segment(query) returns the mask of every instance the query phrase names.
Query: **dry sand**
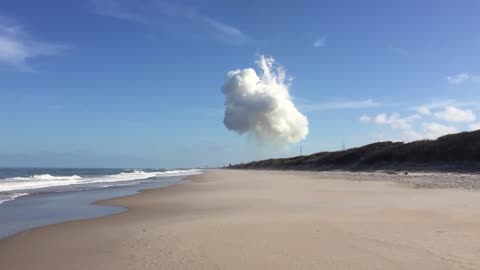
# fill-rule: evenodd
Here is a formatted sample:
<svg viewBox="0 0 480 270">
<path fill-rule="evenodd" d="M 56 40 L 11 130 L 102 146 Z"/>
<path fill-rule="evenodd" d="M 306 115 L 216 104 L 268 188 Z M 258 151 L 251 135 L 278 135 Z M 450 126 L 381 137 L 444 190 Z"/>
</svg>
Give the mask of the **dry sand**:
<svg viewBox="0 0 480 270">
<path fill-rule="evenodd" d="M 116 269 L 375 269 L 480 269 L 480 191 L 452 189 L 415 189 L 403 184 L 385 181 L 362 181 L 348 180 L 348 175 L 334 179 L 329 174 L 281 172 L 217 170 L 193 177 L 191 182 L 162 189 L 150 190 L 138 195 L 104 201 L 103 204 L 127 206 L 129 211 L 118 215 L 82 221 L 76 221 L 30 230 L 0 242 L 0 269 Z"/>
</svg>

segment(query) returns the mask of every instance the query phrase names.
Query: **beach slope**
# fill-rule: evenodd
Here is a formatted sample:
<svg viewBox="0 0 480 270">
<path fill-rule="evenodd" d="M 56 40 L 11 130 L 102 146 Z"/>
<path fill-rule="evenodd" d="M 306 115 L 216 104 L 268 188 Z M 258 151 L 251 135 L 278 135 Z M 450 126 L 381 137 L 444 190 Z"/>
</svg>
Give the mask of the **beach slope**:
<svg viewBox="0 0 480 270">
<path fill-rule="evenodd" d="M 116 215 L 88 220 L 70 222 L 34 229 L 0 241 L 0 262 L 3 269 L 116 269 L 387 269 L 480 269 L 480 192 L 456 189 L 416 189 L 403 184 L 386 181 L 355 181 L 346 175 L 340 179 L 332 179 L 329 174 L 274 171 L 214 170 L 201 175 L 190 177 L 191 182 L 166 188 L 146 191 L 141 194 L 105 201 L 100 203 L 128 207 L 129 211 Z"/>
</svg>

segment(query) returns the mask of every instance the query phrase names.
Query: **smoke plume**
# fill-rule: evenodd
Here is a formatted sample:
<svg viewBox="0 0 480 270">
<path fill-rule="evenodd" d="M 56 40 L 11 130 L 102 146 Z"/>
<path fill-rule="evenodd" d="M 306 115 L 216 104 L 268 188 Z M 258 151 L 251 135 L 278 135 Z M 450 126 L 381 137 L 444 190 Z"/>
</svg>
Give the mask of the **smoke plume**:
<svg viewBox="0 0 480 270">
<path fill-rule="evenodd" d="M 257 75 L 256 71 L 250 68 L 228 72 L 226 79 L 221 89 L 225 96 L 225 111 L 224 124 L 227 128 L 240 134 L 248 133 L 253 134 L 263 142 L 280 143 L 293 143 L 305 139 L 308 133 L 308 121 L 306 117 L 296 109 L 289 92 L 290 83 L 286 81 L 285 71 L 281 66 L 276 64 L 274 59 L 260 56 L 256 63 L 263 73 Z"/>
</svg>

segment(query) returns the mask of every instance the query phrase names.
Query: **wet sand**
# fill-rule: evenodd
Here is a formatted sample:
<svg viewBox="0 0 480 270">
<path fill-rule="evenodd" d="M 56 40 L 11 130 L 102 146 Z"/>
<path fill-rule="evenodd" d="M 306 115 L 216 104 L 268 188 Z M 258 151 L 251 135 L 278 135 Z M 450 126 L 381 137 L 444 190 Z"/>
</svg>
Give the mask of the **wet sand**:
<svg viewBox="0 0 480 270">
<path fill-rule="evenodd" d="M 147 191 L 136 195 L 104 201 L 100 204 L 126 206 L 129 211 L 111 216 L 81 221 L 75 221 L 33 229 L 0 241 L 0 265 L 5 269 L 239 269 L 480 269 L 480 191 L 453 189 L 420 189 L 392 181 L 370 181 L 347 174 L 310 173 L 259 171 L 216 170 L 192 177 L 189 183 Z M 374 176 L 386 180 L 388 175 Z"/>
</svg>

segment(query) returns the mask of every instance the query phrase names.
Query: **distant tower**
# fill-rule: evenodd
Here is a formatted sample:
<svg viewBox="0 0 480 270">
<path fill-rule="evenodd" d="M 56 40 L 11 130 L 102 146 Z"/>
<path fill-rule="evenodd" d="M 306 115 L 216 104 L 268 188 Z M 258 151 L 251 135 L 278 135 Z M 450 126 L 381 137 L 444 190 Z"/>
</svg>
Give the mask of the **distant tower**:
<svg viewBox="0 0 480 270">
<path fill-rule="evenodd" d="M 346 150 L 346 147 L 343 141 L 342 142 L 342 151 Z"/>
<path fill-rule="evenodd" d="M 300 146 L 300 156 L 304 155 L 303 154 L 303 143 L 301 143 Z"/>
</svg>

